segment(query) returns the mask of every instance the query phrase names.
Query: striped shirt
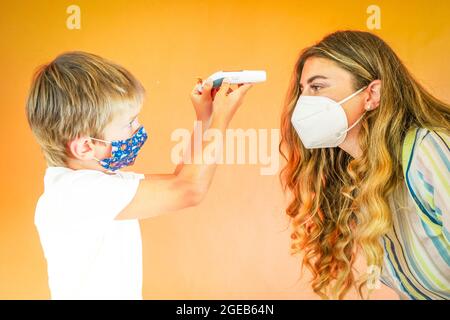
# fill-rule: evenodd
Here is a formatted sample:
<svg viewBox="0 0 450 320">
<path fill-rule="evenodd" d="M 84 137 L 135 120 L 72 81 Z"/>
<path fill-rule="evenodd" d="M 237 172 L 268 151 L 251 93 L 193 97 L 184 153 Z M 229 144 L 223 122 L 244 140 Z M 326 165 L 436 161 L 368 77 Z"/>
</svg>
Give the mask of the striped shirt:
<svg viewBox="0 0 450 320">
<path fill-rule="evenodd" d="M 450 153 L 449 149 L 450 137 L 447 133 L 433 131 L 423 128 L 413 128 L 408 131 L 403 146 L 402 158 L 405 181 L 405 186 L 391 196 L 389 200 L 392 211 L 393 221 L 393 229 L 382 238 L 384 249 L 384 262 L 380 281 L 395 290 L 402 299 L 450 299 Z"/>
</svg>

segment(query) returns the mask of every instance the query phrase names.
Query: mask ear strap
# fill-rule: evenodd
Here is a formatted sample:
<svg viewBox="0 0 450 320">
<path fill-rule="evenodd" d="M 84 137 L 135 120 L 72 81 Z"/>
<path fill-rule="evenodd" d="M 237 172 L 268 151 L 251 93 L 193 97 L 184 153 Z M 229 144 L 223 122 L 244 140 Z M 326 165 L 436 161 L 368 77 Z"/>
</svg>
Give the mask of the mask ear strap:
<svg viewBox="0 0 450 320">
<path fill-rule="evenodd" d="M 106 143 L 110 143 L 112 142 L 100 139 L 90 137 L 90 139 L 95 140 Z"/>
<path fill-rule="evenodd" d="M 338 136 L 339 138 L 344 134 L 349 131 L 359 123 L 366 113 L 368 111 L 365 111 L 356 122 L 347 129 L 339 133 Z"/>
<path fill-rule="evenodd" d="M 363 87 L 346 98 L 345 98 L 339 102 L 337 103 L 340 105 L 341 105 L 349 100 L 361 92 L 368 87 L 366 86 L 364 87 Z"/>
<path fill-rule="evenodd" d="M 365 111 L 355 123 L 348 128 L 345 132 L 347 132 L 357 125 L 361 120 L 366 113 L 368 111 Z"/>
</svg>

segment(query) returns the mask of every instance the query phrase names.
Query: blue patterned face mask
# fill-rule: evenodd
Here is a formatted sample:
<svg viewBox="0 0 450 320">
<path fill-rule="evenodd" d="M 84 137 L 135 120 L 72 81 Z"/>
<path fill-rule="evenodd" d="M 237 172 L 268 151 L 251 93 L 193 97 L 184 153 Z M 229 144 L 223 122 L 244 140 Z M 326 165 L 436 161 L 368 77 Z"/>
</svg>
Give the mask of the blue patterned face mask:
<svg viewBox="0 0 450 320">
<path fill-rule="evenodd" d="M 94 159 L 98 161 L 102 167 L 108 170 L 113 171 L 123 168 L 123 167 L 133 165 L 137 156 L 139 151 L 147 139 L 148 136 L 143 126 L 141 126 L 133 135 L 133 136 L 125 140 L 109 141 L 93 138 L 90 139 L 112 144 L 111 157 L 100 160 L 95 158 Z"/>
</svg>

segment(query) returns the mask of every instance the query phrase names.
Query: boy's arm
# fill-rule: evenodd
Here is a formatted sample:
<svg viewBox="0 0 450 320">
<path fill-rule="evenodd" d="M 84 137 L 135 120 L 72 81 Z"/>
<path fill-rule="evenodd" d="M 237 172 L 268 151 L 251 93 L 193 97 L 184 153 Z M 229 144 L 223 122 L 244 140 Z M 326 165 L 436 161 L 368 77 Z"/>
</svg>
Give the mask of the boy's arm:
<svg viewBox="0 0 450 320">
<path fill-rule="evenodd" d="M 206 194 L 217 166 L 215 162 L 207 164 L 202 161 L 198 165 L 194 160 L 194 148 L 190 147 L 192 163 L 178 165 L 174 173 L 165 175 L 145 175 L 145 179 L 140 181 L 136 194 L 130 204 L 115 218 L 120 220 L 125 219 L 143 219 L 155 216 L 185 208 L 199 204 Z M 224 83 L 216 95 L 213 105 L 213 111 L 211 117 L 210 129 L 220 130 L 224 137 L 226 129 L 234 114 L 240 105 L 246 93 L 251 86 L 250 84 L 246 84 L 233 91 L 230 88 L 229 83 Z M 204 149 L 214 141 L 210 141 L 202 144 L 202 155 Z M 200 130 L 196 125 L 194 130 Z M 192 146 L 194 133 L 191 139 Z"/>
</svg>

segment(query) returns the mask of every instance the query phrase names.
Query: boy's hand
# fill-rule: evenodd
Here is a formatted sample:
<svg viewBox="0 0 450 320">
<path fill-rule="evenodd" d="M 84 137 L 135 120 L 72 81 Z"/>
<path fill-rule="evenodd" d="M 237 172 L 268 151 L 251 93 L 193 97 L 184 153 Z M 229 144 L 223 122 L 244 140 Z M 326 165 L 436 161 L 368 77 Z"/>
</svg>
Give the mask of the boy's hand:
<svg viewBox="0 0 450 320">
<path fill-rule="evenodd" d="M 194 162 L 185 163 L 181 162 L 175 173 L 167 175 L 145 175 L 145 179 L 141 180 L 136 194 L 131 202 L 115 219 L 121 220 L 126 219 L 143 219 L 152 217 L 199 204 L 205 196 L 217 166 L 217 162 L 202 161 L 198 163 Z M 220 130 L 222 134 L 226 135 L 226 129 L 235 112 L 242 102 L 244 96 L 251 86 L 250 84 L 240 85 L 234 92 L 230 87 L 230 83 L 224 82 L 215 96 L 213 103 L 211 87 L 206 86 L 202 94 L 196 91 L 191 95 L 197 114 L 201 117 L 212 116 L 211 128 Z M 211 141 L 201 144 L 201 154 L 215 142 Z M 192 160 L 196 157 L 196 147 L 189 149 Z M 196 127 L 191 138 L 191 144 L 195 143 Z"/>
<path fill-rule="evenodd" d="M 190 96 L 193 105 L 197 116 L 197 120 L 202 121 L 208 121 L 210 118 L 212 113 L 213 103 L 214 96 L 218 89 L 212 89 L 212 80 L 208 79 L 205 84 L 201 93 L 197 89 L 197 85 L 202 83 L 202 79 L 199 79 L 198 83 L 193 89 Z"/>
<path fill-rule="evenodd" d="M 237 89 L 232 90 L 229 82 L 225 79 L 215 97 L 213 104 L 213 117 L 226 125 L 230 122 L 234 115 L 237 110 L 242 103 L 244 97 L 248 91 L 252 86 L 252 84 L 239 84 Z"/>
</svg>

